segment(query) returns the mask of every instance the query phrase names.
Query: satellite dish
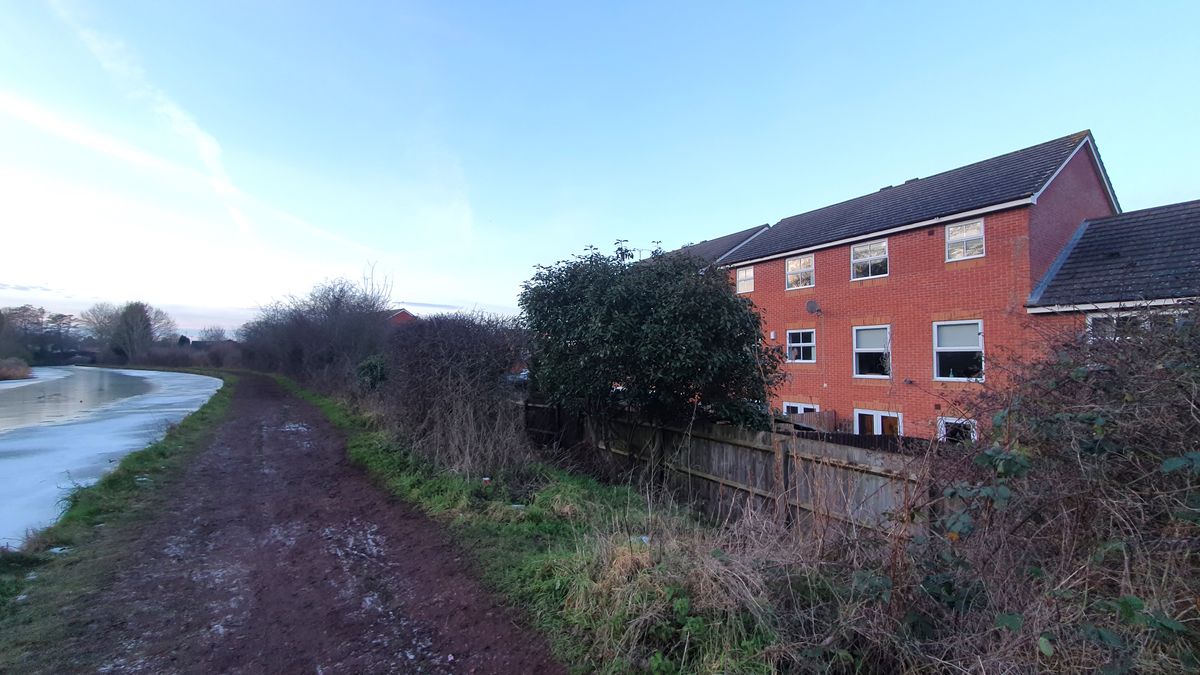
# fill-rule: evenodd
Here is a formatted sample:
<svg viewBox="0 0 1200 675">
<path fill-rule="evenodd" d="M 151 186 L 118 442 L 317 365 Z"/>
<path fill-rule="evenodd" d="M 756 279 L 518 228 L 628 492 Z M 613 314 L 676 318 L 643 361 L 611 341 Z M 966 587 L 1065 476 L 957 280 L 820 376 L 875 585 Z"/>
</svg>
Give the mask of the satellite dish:
<svg viewBox="0 0 1200 675">
<path fill-rule="evenodd" d="M 806 302 L 806 311 L 810 314 L 816 315 L 821 313 L 821 308 L 816 300 L 811 299 Z"/>
</svg>

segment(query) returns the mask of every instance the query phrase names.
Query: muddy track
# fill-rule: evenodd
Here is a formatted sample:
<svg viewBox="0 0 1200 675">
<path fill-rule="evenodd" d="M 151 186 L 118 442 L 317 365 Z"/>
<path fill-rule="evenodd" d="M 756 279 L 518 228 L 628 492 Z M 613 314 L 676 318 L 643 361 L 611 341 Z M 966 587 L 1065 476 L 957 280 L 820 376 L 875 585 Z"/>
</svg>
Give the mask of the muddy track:
<svg viewBox="0 0 1200 675">
<path fill-rule="evenodd" d="M 514 622 L 513 614 L 472 580 L 464 555 L 447 539 L 443 527 L 412 508 L 390 499 L 345 458 L 344 440 L 314 407 L 293 397 L 268 378 L 246 376 L 240 382 L 229 418 L 173 485 L 163 510 L 131 536 L 114 582 L 90 599 L 72 624 L 78 628 L 68 650 L 81 658 L 73 664 L 114 673 L 519 673 L 562 672 L 538 635 Z"/>
</svg>

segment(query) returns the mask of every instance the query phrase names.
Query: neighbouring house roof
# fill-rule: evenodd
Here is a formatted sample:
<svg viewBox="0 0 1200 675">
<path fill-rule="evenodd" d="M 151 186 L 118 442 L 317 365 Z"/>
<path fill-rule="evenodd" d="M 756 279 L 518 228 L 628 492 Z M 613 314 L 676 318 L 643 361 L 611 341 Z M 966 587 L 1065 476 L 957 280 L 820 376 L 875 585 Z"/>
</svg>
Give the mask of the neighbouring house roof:
<svg viewBox="0 0 1200 675">
<path fill-rule="evenodd" d="M 764 224 L 734 233 L 688 245 L 670 252 L 689 255 L 703 260 L 709 264 L 716 264 L 724 258 L 737 250 L 752 239 L 769 229 L 770 225 Z"/>
<path fill-rule="evenodd" d="M 728 264 L 767 258 L 928 221 L 1035 198 L 1082 145 L 1090 143 L 1099 172 L 1107 184 L 1107 178 L 1090 132 L 1086 130 L 1027 148 L 924 178 L 914 179 L 850 200 L 784 219 L 721 261 Z M 1120 210 L 1114 199 L 1113 208 Z"/>
<path fill-rule="evenodd" d="M 1093 305 L 1100 303 L 1149 301 L 1200 297 L 1200 199 L 1084 221 L 1072 241 L 1067 244 L 1030 298 L 1029 307 Z"/>
</svg>

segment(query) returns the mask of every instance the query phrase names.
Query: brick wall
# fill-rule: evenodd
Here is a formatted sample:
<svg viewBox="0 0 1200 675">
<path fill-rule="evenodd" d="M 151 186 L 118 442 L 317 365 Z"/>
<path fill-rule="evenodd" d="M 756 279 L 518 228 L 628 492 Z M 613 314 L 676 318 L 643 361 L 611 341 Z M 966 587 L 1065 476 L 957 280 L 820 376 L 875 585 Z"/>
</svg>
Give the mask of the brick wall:
<svg viewBox="0 0 1200 675">
<path fill-rule="evenodd" d="M 1093 147 L 1089 144 L 1077 152 L 1039 197 L 1036 206 L 1031 210 L 1030 225 L 1031 281 L 1035 285 L 1040 281 L 1063 247 L 1068 242 L 1085 219 L 1103 217 L 1115 214 L 1092 152 Z"/>
<path fill-rule="evenodd" d="M 852 424 L 854 408 L 902 413 L 903 434 L 929 437 L 937 434 L 937 417 L 960 417 L 956 401 L 963 395 L 978 391 L 981 384 L 934 380 L 933 322 L 976 318 L 983 321 L 985 378 L 1003 381 L 1002 363 L 1011 358 L 1029 358 L 1044 344 L 1030 324 L 1038 320 L 1046 327 L 1070 325 L 1072 318 L 1030 316 L 1023 307 L 1031 288 L 1029 241 L 1030 207 L 1020 207 L 984 217 L 986 255 L 982 258 L 945 263 L 944 224 L 889 236 L 889 276 L 879 279 L 850 281 L 849 245 L 815 252 L 815 288 L 785 290 L 784 258 L 755 264 L 754 292 L 747 294 L 762 313 L 767 336 L 774 332 L 772 343 L 784 348 L 787 330 L 810 328 L 816 329 L 816 364 L 785 364 L 788 380 L 780 389 L 773 405 L 780 408 L 783 402 L 814 403 L 823 411 L 835 410 L 840 422 Z M 892 375 L 889 379 L 854 378 L 852 327 L 878 324 L 891 325 Z M 821 310 L 817 316 L 806 311 L 807 300 L 816 300 Z"/>
</svg>

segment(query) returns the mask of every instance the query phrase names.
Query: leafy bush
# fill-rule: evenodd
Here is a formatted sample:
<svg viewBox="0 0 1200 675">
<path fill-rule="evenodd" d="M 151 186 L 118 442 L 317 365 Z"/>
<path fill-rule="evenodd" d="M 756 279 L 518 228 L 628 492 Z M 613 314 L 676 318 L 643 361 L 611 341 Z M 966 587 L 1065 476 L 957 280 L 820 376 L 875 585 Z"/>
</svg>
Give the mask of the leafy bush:
<svg viewBox="0 0 1200 675">
<path fill-rule="evenodd" d="M 766 402 L 779 378 L 782 355 L 764 342 L 761 319 L 748 300 L 737 296 L 725 271 L 706 268 L 704 262 L 683 255 L 655 253 L 651 258 L 634 263 L 631 252 L 619 245 L 614 255 L 605 255 L 593 249 L 575 259 L 540 268 L 526 284 L 519 300 L 534 340 L 535 360 L 531 368 L 535 387 L 552 401 L 576 410 L 606 414 L 631 405 L 646 420 L 676 424 L 699 415 L 732 420 L 749 426 L 764 427 L 769 423 Z"/>
</svg>

